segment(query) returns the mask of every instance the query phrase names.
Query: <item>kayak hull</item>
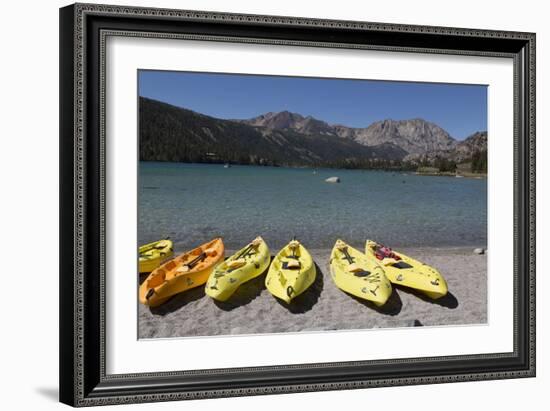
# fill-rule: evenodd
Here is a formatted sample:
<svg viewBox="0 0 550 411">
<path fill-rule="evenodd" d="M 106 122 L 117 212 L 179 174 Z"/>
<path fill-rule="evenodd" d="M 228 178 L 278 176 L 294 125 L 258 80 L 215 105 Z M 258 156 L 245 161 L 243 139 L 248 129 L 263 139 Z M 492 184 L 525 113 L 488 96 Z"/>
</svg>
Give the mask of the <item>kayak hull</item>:
<svg viewBox="0 0 550 411">
<path fill-rule="evenodd" d="M 160 256 L 156 258 L 152 259 L 148 259 L 144 261 L 140 260 L 139 265 L 139 273 L 142 274 L 149 273 L 151 272 L 158 267 L 159 267 L 162 262 L 173 255 L 173 253 L 170 253 L 167 257 L 167 258 L 162 257 L 162 259 Z"/>
<path fill-rule="evenodd" d="M 302 244 L 298 243 L 294 250 L 291 247 L 291 242 L 275 256 L 267 274 L 265 282 L 266 287 L 272 295 L 288 304 L 295 298 L 307 290 L 313 283 L 316 277 L 316 267 L 310 254 Z M 299 262 L 299 268 L 285 268 L 285 263 L 287 264 L 293 260 Z"/>
<path fill-rule="evenodd" d="M 167 301 L 170 297 L 196 287 L 204 285 L 213 270 L 224 258 L 224 246 L 221 239 L 217 238 L 194 249 L 184 253 L 173 259 L 165 263 L 153 271 L 142 284 L 139 289 L 139 299 L 141 303 L 153 307 L 160 305 Z M 193 267 L 186 267 L 189 263 Z"/>
<path fill-rule="evenodd" d="M 374 261 L 368 259 L 365 255 L 339 239 L 336 243 L 332 250 L 329 262 L 331 277 L 338 288 L 350 294 L 373 303 L 377 306 L 383 306 L 392 294 L 392 289 L 391 284 L 386 276 L 383 268 Z M 350 258 L 343 252 L 345 248 Z"/>
<path fill-rule="evenodd" d="M 250 249 L 248 253 L 243 254 L 250 246 L 250 244 L 231 256 L 226 260 L 218 265 L 211 273 L 205 287 L 205 293 L 215 300 L 223 302 L 228 300 L 242 284 L 262 274 L 269 267 L 270 261 L 270 251 L 264 240 L 259 237 L 259 244 L 257 247 Z M 241 259 L 245 265 L 236 268 L 231 267 L 231 263 Z"/>
<path fill-rule="evenodd" d="M 399 261 L 392 258 L 386 258 L 379 260 L 375 254 L 375 248 L 378 244 L 375 241 L 367 240 L 365 246 L 365 253 L 369 259 L 376 261 L 383 266 L 387 276 L 391 283 L 399 285 L 417 290 L 432 299 L 438 299 L 444 296 L 448 293 L 448 287 L 446 281 L 439 271 L 432 267 L 397 251 L 393 252 L 400 257 Z M 395 264 L 401 262 L 406 264 Z"/>
</svg>

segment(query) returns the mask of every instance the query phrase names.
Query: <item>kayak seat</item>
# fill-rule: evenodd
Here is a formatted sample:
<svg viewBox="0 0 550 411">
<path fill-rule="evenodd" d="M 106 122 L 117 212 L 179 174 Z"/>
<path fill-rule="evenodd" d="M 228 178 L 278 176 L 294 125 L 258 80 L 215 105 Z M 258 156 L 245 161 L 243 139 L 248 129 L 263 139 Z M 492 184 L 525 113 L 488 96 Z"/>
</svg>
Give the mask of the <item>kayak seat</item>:
<svg viewBox="0 0 550 411">
<path fill-rule="evenodd" d="M 170 271 L 171 270 L 175 268 L 176 267 L 176 263 L 173 261 L 169 261 L 165 266 L 166 270 Z"/>
<path fill-rule="evenodd" d="M 290 260 L 292 261 L 284 261 L 282 265 L 282 268 L 286 270 L 291 270 L 300 269 L 301 267 L 301 265 L 299 261 L 295 260 Z"/>
<path fill-rule="evenodd" d="M 371 274 L 370 271 L 358 271 L 353 273 L 355 277 L 366 277 Z"/>
<path fill-rule="evenodd" d="M 227 264 L 228 268 L 234 270 L 243 266 L 246 265 L 246 260 L 243 258 L 238 258 L 240 259 L 233 260 L 228 262 Z"/>
<path fill-rule="evenodd" d="M 191 271 L 190 270 L 189 266 L 184 264 L 185 265 L 181 265 L 177 270 L 175 270 L 176 275 L 178 274 L 185 273 L 189 271 Z"/>
<path fill-rule="evenodd" d="M 400 261 L 396 263 L 391 265 L 391 267 L 394 267 L 400 269 L 407 269 L 412 268 L 412 265 L 409 264 L 403 261 Z"/>
<path fill-rule="evenodd" d="M 347 267 L 348 271 L 349 271 L 353 273 L 357 272 L 361 272 L 365 271 L 362 267 L 355 263 L 352 263 Z"/>
<path fill-rule="evenodd" d="M 217 250 L 214 248 L 208 248 L 204 250 L 204 253 L 207 255 L 205 256 L 213 257 L 217 255 Z"/>
<path fill-rule="evenodd" d="M 158 286 L 164 282 L 166 278 L 166 273 L 164 270 L 160 270 L 148 280 L 148 284 L 147 284 L 149 288 L 154 288 Z"/>
</svg>

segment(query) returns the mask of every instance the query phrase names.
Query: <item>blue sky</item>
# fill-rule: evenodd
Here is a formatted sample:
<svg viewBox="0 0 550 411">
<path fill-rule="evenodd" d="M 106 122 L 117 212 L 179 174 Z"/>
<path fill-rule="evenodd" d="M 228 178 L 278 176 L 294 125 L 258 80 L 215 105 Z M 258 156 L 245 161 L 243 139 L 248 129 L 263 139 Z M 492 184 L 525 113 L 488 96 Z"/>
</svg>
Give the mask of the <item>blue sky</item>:
<svg viewBox="0 0 550 411">
<path fill-rule="evenodd" d="M 139 95 L 189 109 L 218 118 L 229 119 L 248 119 L 270 111 L 275 112 L 286 110 L 314 117 L 332 124 L 341 124 L 352 127 L 366 127 L 376 121 L 387 119 L 401 120 L 415 118 L 421 118 L 435 123 L 447 130 L 454 138 L 461 140 L 478 131 L 487 130 L 487 87 L 482 85 L 456 85 L 436 83 L 399 82 L 288 77 L 198 73 L 140 70 L 139 75 Z"/>
</svg>

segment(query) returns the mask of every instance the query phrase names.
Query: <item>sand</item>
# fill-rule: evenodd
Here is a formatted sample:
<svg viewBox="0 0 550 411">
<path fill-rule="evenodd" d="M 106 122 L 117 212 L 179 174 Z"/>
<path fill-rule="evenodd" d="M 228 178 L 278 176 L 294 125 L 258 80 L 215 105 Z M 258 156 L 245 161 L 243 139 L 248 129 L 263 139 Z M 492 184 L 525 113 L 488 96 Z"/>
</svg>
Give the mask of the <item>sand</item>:
<svg viewBox="0 0 550 411">
<path fill-rule="evenodd" d="M 448 282 L 449 294 L 438 300 L 432 300 L 410 289 L 396 286 L 391 297 L 385 305 L 379 308 L 370 303 L 347 294 L 338 289 L 331 279 L 328 264 L 330 250 L 309 250 L 317 264 L 317 277 L 315 283 L 305 292 L 288 305 L 273 297 L 265 287 L 265 273 L 241 286 L 228 302 L 220 303 L 206 296 L 202 286 L 177 295 L 161 306 L 152 308 L 139 304 L 139 338 L 156 338 L 292 332 L 331 330 L 476 324 L 487 323 L 487 256 L 473 254 L 474 247 L 457 248 L 403 249 L 402 252 L 437 268 Z"/>
</svg>

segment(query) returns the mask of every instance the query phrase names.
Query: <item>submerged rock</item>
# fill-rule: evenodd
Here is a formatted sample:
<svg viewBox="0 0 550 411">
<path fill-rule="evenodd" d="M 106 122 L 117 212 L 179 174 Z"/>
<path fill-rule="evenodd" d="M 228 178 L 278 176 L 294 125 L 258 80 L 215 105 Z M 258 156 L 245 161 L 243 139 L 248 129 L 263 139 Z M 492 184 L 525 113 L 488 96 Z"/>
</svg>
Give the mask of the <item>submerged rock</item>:
<svg viewBox="0 0 550 411">
<path fill-rule="evenodd" d="M 335 176 L 334 177 L 330 177 L 325 180 L 325 182 L 330 183 L 340 183 L 340 178 Z"/>
</svg>

